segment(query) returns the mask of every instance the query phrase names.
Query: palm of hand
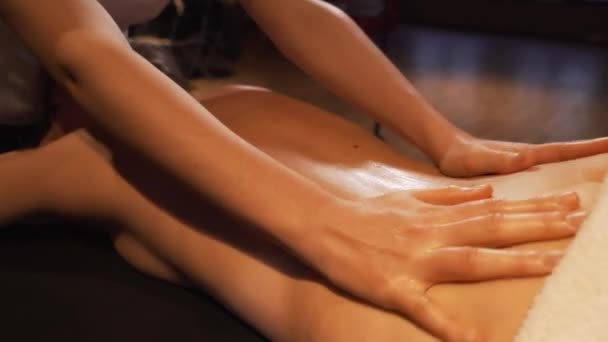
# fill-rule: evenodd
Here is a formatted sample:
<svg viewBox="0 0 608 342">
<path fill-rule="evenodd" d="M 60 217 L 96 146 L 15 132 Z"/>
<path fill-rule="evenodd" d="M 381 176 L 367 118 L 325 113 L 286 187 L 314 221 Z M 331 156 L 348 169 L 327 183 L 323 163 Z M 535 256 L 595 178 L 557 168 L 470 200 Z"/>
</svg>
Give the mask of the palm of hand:
<svg viewBox="0 0 608 342">
<path fill-rule="evenodd" d="M 472 189 L 453 187 L 432 190 L 401 192 L 362 201 L 359 208 L 333 220 L 335 227 L 328 246 L 341 256 L 319 267 L 332 282 L 371 302 L 406 315 L 438 337 L 448 340 L 481 340 L 475 331 L 461 328 L 453 318 L 449 317 L 425 294 L 432 285 L 448 282 L 477 281 L 500 278 L 544 275 L 551 272 L 562 252 L 522 252 L 488 249 L 538 240 L 562 238 L 574 234 L 580 221 L 580 215 L 570 213 L 578 207 L 578 197 L 573 193 L 521 201 L 505 201 L 490 199 L 492 189 L 486 186 Z"/>
</svg>

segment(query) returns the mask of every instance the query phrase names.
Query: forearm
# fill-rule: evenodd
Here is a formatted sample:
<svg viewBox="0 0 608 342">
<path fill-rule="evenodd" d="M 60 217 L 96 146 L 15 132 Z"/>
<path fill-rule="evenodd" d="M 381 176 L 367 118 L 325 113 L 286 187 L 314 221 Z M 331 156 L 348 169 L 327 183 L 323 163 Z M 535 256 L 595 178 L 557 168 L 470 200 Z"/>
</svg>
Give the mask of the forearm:
<svg viewBox="0 0 608 342">
<path fill-rule="evenodd" d="M 351 19 L 335 7 L 317 0 L 242 0 L 246 9 L 284 54 L 313 77 L 337 94 L 371 114 L 409 139 L 426 153 L 434 158 L 441 154 L 450 139 L 460 132 L 439 113 L 420 95 L 400 72 L 366 36 Z"/>
<path fill-rule="evenodd" d="M 300 223 L 315 212 L 315 206 L 334 199 L 319 187 L 280 164 L 241 139 L 225 127 L 188 94 L 130 49 L 126 41 L 112 20 L 97 2 L 85 0 L 64 0 L 49 2 L 8 0 L 0 5 L 3 17 L 23 39 L 53 75 L 86 110 L 87 119 L 96 127 L 166 170 L 205 197 L 209 197 L 220 205 L 263 228 L 272 236 L 281 241 L 294 240 L 300 229 Z"/>
<path fill-rule="evenodd" d="M 111 46 L 105 46 L 107 58 L 97 60 L 94 67 L 87 65 L 88 58 L 81 56 L 67 63 L 76 80 L 66 83 L 71 93 L 90 111 L 91 119 L 118 140 L 131 147 L 170 172 L 202 194 L 209 197 L 227 209 L 264 228 L 274 237 L 285 242 L 298 233 L 304 219 L 316 211 L 315 206 L 334 199 L 330 195 L 314 184 L 284 166 L 249 144 L 229 130 L 189 95 L 150 65 L 134 54 Z"/>
</svg>

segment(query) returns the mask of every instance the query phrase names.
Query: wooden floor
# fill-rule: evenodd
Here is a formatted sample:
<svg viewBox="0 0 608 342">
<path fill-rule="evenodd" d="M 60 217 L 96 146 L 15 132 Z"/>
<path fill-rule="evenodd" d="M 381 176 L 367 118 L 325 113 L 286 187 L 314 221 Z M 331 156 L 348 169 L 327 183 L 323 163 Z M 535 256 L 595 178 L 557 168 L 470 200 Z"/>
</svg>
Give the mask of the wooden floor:
<svg viewBox="0 0 608 342">
<path fill-rule="evenodd" d="M 400 27 L 389 35 L 386 53 L 427 99 L 453 122 L 477 136 L 526 142 L 542 142 L 608 136 L 608 48 L 590 45 L 516 37 L 454 32 L 417 28 Z M 260 85 L 312 103 L 359 123 L 371 130 L 372 121 L 361 113 L 325 91 L 284 59 L 266 43 L 255 42 L 239 63 L 235 77 L 219 81 L 197 81 L 201 90 L 218 84 L 240 82 Z M 384 135 L 390 144 L 409 154 L 420 157 L 411 147 L 389 132 L 383 130 Z"/>
</svg>

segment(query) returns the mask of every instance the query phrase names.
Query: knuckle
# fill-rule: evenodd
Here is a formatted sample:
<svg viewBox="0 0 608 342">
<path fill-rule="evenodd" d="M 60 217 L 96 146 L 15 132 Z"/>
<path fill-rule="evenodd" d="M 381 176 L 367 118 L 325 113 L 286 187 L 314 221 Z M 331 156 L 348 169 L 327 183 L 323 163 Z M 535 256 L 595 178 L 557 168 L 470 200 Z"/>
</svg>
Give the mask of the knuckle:
<svg viewBox="0 0 608 342">
<path fill-rule="evenodd" d="M 498 212 L 504 207 L 505 203 L 506 203 L 504 199 L 491 199 L 486 202 L 488 208 L 488 212 L 493 213 Z"/>
<path fill-rule="evenodd" d="M 505 214 L 501 212 L 493 212 L 488 216 L 489 230 L 495 231 L 500 229 L 505 220 Z"/>
<path fill-rule="evenodd" d="M 479 256 L 481 251 L 477 248 L 473 247 L 463 247 L 462 251 L 461 252 L 461 260 L 463 265 L 468 267 L 471 268 L 475 268 L 478 263 Z"/>
<path fill-rule="evenodd" d="M 523 163 L 525 159 L 524 160 L 524 155 L 522 151 L 519 151 L 515 156 L 507 158 L 507 163 L 508 167 L 515 168 L 520 167 Z"/>
<path fill-rule="evenodd" d="M 445 244 L 448 244 L 450 239 L 449 234 L 444 234 L 444 229 L 440 228 L 436 228 L 434 229 L 430 229 L 428 232 L 426 239 L 427 247 L 433 249 L 431 248 L 436 248 Z"/>
<path fill-rule="evenodd" d="M 519 165 L 524 165 L 528 164 L 531 160 L 533 156 L 534 152 L 530 147 L 525 147 L 518 151 L 518 155 L 516 159 L 517 163 L 521 164 Z"/>
<path fill-rule="evenodd" d="M 550 229 L 558 225 L 555 223 L 564 222 L 566 221 L 566 213 L 562 212 L 551 212 L 544 214 L 542 217 L 542 221 L 545 228 Z"/>
<path fill-rule="evenodd" d="M 533 272 L 537 269 L 540 264 L 540 255 L 537 253 L 521 253 L 514 258 L 514 268 L 520 270 L 521 272 L 528 273 Z"/>
</svg>

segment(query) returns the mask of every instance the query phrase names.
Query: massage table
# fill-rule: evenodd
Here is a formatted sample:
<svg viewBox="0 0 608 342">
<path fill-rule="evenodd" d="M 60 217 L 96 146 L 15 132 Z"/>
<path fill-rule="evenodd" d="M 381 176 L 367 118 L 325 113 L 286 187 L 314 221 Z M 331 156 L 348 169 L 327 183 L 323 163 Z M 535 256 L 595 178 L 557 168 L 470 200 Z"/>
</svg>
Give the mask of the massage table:
<svg viewBox="0 0 608 342">
<path fill-rule="evenodd" d="M 181 342 L 228 341 L 251 342 L 266 341 L 262 336 L 201 291 L 188 289 L 150 278 L 134 270 L 115 253 L 108 238 L 83 224 L 57 222 L 52 224 L 30 225 L 14 225 L 0 229 L 0 341 L 7 342 L 48 341 L 73 342 L 94 342 L 135 341 L 156 342 L 177 341 Z"/>
</svg>

